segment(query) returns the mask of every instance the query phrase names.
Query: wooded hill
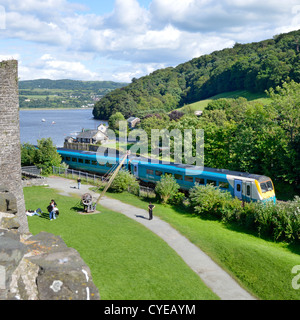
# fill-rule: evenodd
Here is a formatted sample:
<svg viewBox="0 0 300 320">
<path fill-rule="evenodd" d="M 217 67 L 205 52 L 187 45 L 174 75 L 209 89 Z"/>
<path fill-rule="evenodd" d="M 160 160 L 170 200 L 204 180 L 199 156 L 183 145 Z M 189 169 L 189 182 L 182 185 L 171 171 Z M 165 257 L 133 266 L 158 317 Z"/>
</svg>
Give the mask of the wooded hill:
<svg viewBox="0 0 300 320">
<path fill-rule="evenodd" d="M 63 80 L 37 79 L 39 80 L 35 80 L 19 81 L 20 108 L 25 108 L 69 108 L 80 107 L 83 105 L 93 104 L 102 97 L 108 93 L 116 89 L 128 85 L 125 83 L 119 83 L 108 81 L 89 81 Z"/>
<path fill-rule="evenodd" d="M 167 112 L 191 103 L 225 92 L 240 90 L 247 90 L 253 93 L 261 93 L 270 88 L 274 88 L 289 78 L 300 83 L 300 30 L 285 34 L 281 34 L 267 40 L 255 43 L 245 44 L 236 43 L 233 48 L 216 51 L 210 54 L 199 57 L 173 68 L 160 69 L 147 76 L 137 79 L 133 79 L 131 84 L 125 87 L 117 89 L 109 93 L 96 103 L 93 112 L 95 119 L 107 119 L 113 114 L 119 111 L 126 117 L 133 116 L 141 116 L 156 112 Z"/>
</svg>

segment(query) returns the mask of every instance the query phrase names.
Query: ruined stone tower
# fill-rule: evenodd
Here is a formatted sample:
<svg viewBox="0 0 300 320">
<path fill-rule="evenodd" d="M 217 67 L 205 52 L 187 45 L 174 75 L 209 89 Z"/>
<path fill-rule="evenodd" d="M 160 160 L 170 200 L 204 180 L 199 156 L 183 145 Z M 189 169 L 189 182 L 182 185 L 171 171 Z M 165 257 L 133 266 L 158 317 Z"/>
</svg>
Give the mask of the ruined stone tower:
<svg viewBox="0 0 300 320">
<path fill-rule="evenodd" d="M 24 233 L 28 232 L 28 226 L 27 217 L 25 213 L 25 205 L 21 179 L 21 163 L 20 140 L 19 106 L 18 83 L 18 62 L 14 60 L 0 62 L 0 196 L 2 192 L 2 202 L 5 201 L 6 211 L 15 211 L 20 226 L 19 231 Z M 4 211 L 2 207 L 0 211 Z"/>
</svg>

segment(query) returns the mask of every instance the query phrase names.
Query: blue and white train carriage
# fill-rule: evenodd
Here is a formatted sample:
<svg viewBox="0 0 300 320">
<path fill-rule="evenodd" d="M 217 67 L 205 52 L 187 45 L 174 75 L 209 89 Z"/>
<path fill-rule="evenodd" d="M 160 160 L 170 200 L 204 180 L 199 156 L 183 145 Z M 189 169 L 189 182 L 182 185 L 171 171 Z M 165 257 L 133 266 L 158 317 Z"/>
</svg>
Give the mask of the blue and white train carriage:
<svg viewBox="0 0 300 320">
<path fill-rule="evenodd" d="M 143 161 L 132 160 L 133 171 L 138 178 L 143 181 L 155 183 L 160 180 L 160 176 L 167 174 L 173 175 L 182 190 L 187 190 L 191 188 L 196 184 L 205 185 L 210 184 L 230 193 L 234 197 L 247 202 L 254 201 L 272 201 L 276 204 L 276 199 L 274 187 L 272 180 L 268 177 L 264 176 L 221 169 L 216 169 L 205 167 L 204 168 L 186 165 L 180 165 L 172 164 L 168 165 L 164 164 L 153 164 Z"/>
<path fill-rule="evenodd" d="M 149 160 L 144 158 L 138 158 L 129 156 L 124 164 L 124 168 L 128 170 L 132 173 L 140 180 L 146 183 L 155 183 L 160 180 L 162 175 L 169 174 L 174 177 L 182 190 L 188 190 L 196 184 L 204 185 L 211 184 L 225 191 L 228 191 L 232 196 L 237 198 L 246 202 L 255 201 L 260 201 L 264 202 L 271 201 L 276 202 L 275 190 L 272 180 L 268 177 L 260 175 L 239 172 L 222 169 L 205 168 L 181 164 L 173 164 L 153 163 Z M 103 175 L 110 171 L 115 164 L 119 162 L 119 158 L 106 156 L 101 156 L 94 152 L 76 151 L 58 148 L 58 153 L 63 157 L 63 161 L 67 163 L 69 167 L 74 169 L 98 173 Z"/>
</svg>

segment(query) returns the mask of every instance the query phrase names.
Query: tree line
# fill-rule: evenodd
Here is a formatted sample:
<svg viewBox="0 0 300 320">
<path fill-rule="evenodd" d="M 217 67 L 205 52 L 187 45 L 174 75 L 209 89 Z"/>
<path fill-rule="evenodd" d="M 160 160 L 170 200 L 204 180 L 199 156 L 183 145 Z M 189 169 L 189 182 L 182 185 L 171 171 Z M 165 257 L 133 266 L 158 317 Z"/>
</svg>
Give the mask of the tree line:
<svg viewBox="0 0 300 320">
<path fill-rule="evenodd" d="M 109 89 L 113 90 L 122 87 L 126 85 L 126 83 L 120 83 L 109 81 L 90 81 L 70 80 L 66 79 L 62 80 L 38 79 L 36 80 L 27 80 L 19 81 L 19 89 L 22 90 L 46 89 L 72 90 L 91 90 L 96 91 L 100 89 Z"/>
<path fill-rule="evenodd" d="M 173 68 L 160 69 L 147 76 L 137 79 L 132 79 L 132 83 L 125 87 L 117 89 L 108 94 L 95 105 L 93 112 L 95 119 L 107 120 L 113 113 L 120 112 L 126 117 L 145 115 L 151 111 L 162 110 L 168 112 L 177 108 L 221 93 L 244 89 L 256 93 L 265 91 L 280 85 L 283 80 L 291 79 L 300 83 L 299 39 L 300 35 L 300 30 L 276 36 L 272 39 L 250 44 L 235 44 L 233 48 L 216 51 L 210 54 L 199 57 Z"/>
</svg>

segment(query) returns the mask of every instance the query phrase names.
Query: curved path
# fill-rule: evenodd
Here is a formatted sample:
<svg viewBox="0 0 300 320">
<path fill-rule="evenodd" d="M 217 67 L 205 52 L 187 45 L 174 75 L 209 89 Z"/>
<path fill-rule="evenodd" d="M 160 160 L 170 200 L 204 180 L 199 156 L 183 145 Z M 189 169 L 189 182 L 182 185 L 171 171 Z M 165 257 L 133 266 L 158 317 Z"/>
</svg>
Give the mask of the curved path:
<svg viewBox="0 0 300 320">
<path fill-rule="evenodd" d="M 235 280 L 222 269 L 208 256 L 196 246 L 169 225 L 169 224 L 154 216 L 153 220 L 148 221 L 148 212 L 114 199 L 103 197 L 100 202 L 102 206 L 123 214 L 132 219 L 142 224 L 160 237 L 171 247 L 172 247 L 191 269 L 194 270 L 208 287 L 223 300 L 255 300 L 255 298 L 242 288 L 239 285 Z M 73 194 L 82 195 L 89 192 L 93 197 L 95 201 L 100 195 L 95 193 L 88 189 L 92 186 L 86 185 L 82 185 L 80 190 L 77 189 L 77 183 L 71 180 L 55 177 L 47 178 L 49 187 L 58 190 L 63 195 L 69 196 Z"/>
</svg>

